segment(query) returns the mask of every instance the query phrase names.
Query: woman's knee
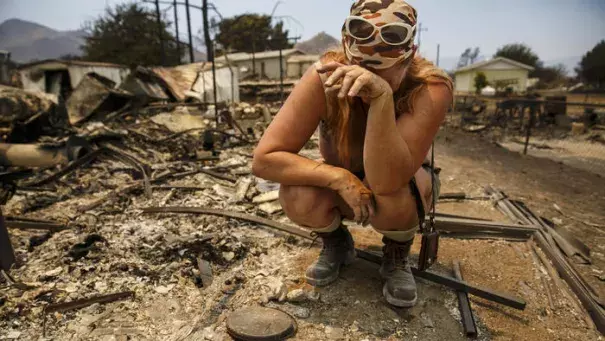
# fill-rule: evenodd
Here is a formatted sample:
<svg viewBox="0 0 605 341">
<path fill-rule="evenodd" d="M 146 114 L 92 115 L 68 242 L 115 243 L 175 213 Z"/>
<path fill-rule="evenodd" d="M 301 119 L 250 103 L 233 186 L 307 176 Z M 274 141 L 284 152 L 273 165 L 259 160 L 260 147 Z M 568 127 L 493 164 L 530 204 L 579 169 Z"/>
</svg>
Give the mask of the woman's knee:
<svg viewBox="0 0 605 341">
<path fill-rule="evenodd" d="M 333 211 L 336 206 L 334 195 L 330 190 L 322 188 L 309 186 L 287 186 L 281 185 L 279 194 L 280 202 L 284 211 L 290 219 L 298 223 L 305 224 L 316 223 L 323 223 L 333 217 L 326 217 Z"/>
<path fill-rule="evenodd" d="M 405 231 L 415 229 L 418 225 L 418 215 L 414 199 L 411 195 L 410 188 L 406 186 L 400 190 L 387 196 L 376 196 L 377 213 L 370 222 L 373 228 L 379 231 Z"/>
</svg>

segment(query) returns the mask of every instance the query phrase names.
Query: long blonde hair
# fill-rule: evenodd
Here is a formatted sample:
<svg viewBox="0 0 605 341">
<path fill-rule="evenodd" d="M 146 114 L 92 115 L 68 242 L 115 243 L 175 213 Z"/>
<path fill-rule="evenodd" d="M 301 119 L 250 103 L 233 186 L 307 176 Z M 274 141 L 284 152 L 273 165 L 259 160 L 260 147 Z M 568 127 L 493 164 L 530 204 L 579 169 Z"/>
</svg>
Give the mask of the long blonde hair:
<svg viewBox="0 0 605 341">
<path fill-rule="evenodd" d="M 397 116 L 407 112 L 412 112 L 415 99 L 422 89 L 428 84 L 443 83 L 453 92 L 453 83 L 450 77 L 442 70 L 437 67 L 431 62 L 419 56 L 415 56 L 411 61 L 404 61 L 409 64 L 405 78 L 398 90 L 394 92 L 395 106 L 395 111 Z M 326 120 L 327 128 L 330 132 L 333 140 L 338 146 L 338 155 L 341 162 L 346 168 L 350 165 L 349 137 L 351 110 L 360 110 L 353 105 L 353 99 L 347 96 L 341 99 L 337 97 L 337 91 L 327 95 L 328 116 Z M 344 64 L 349 64 L 344 52 L 337 50 L 330 50 L 323 54 L 320 59 L 322 63 L 337 62 Z"/>
</svg>

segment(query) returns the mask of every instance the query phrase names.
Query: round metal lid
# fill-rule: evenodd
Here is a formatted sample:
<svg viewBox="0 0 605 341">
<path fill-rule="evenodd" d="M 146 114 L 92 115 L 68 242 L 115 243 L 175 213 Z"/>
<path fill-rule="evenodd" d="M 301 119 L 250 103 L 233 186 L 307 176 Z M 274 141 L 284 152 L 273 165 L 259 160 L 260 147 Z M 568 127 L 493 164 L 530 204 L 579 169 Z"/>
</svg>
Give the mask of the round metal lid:
<svg viewBox="0 0 605 341">
<path fill-rule="evenodd" d="M 288 314 L 279 310 L 271 308 L 256 306 L 239 309 L 232 313 L 226 320 L 228 333 L 236 340 L 249 341 L 283 340 L 295 334 L 297 328 L 295 320 Z"/>
</svg>

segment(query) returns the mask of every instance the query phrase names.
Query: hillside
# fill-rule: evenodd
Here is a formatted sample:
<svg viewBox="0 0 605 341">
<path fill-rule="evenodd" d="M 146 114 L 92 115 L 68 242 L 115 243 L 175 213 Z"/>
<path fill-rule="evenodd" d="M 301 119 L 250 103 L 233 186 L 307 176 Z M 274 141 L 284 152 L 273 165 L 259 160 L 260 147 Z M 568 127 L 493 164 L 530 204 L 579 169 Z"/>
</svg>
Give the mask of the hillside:
<svg viewBox="0 0 605 341">
<path fill-rule="evenodd" d="M 34 60 L 39 60 L 51 58 L 57 58 L 65 54 L 79 55 L 81 52 L 79 47 L 83 42 L 84 32 L 80 30 L 76 31 L 58 31 L 42 25 L 27 21 L 18 19 L 9 19 L 0 24 L 0 50 L 7 50 L 11 52 L 11 58 L 15 61 L 24 63 Z"/>
<path fill-rule="evenodd" d="M 294 47 L 308 54 L 320 54 L 324 52 L 329 49 L 339 45 L 340 41 L 335 38 L 324 32 L 320 32 L 309 40 L 296 44 Z"/>
</svg>

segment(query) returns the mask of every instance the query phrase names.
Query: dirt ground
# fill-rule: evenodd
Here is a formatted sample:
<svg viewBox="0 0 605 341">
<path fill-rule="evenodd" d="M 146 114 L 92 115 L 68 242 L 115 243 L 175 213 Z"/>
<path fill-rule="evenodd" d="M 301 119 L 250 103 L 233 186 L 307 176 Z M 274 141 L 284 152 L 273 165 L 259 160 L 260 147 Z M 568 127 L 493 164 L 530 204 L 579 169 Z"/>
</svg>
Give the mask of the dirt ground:
<svg viewBox="0 0 605 341">
<path fill-rule="evenodd" d="M 156 190 L 150 199 L 138 193 L 125 202 L 79 217 L 83 221 L 91 220 L 82 229 L 59 232 L 30 253 L 26 246 L 32 232 L 10 231 L 16 250 L 24 265 L 13 272 L 22 282 L 40 285 L 34 292 L 0 286 L 0 298 L 11 302 L 0 307 L 0 339 L 37 340 L 230 340 L 226 333 L 225 320 L 232 311 L 245 306 L 260 304 L 284 310 L 296 318 L 298 330 L 295 340 L 464 340 L 454 291 L 418 279 L 419 302 L 413 309 L 393 309 L 382 298 L 378 267 L 360 259 L 344 270 L 337 282 L 325 288 L 313 289 L 304 283 L 304 270 L 320 250 L 318 246 L 251 224 L 216 217 L 166 214 L 141 214 L 140 208 L 153 205 L 213 207 L 264 215 L 253 204 L 231 204 L 225 191 L 234 185 L 201 174 L 171 182 L 172 185 L 205 187 L 207 191 L 185 192 Z M 605 286 L 601 280 L 605 264 L 605 230 L 581 223 L 605 224 L 605 181 L 601 176 L 546 159 L 519 155 L 475 136 L 444 128 L 436 144 L 436 159 L 442 170 L 442 193 L 463 191 L 470 195 L 481 196 L 485 185 L 491 185 L 524 202 L 534 211 L 550 219 L 556 218 L 591 248 L 593 265 L 575 265 L 601 296 L 605 295 Z M 471 296 L 471 303 L 477 320 L 480 340 L 598 340 L 602 338 L 589 322 L 566 287 L 556 285 L 525 242 L 442 239 L 438 262 L 431 271 L 450 275 L 454 259 L 461 261 L 463 275 L 468 282 L 521 297 L 527 301 L 526 310 L 518 311 Z M 73 312 L 50 314 L 43 327 L 42 308 L 46 302 L 133 289 L 136 297 L 132 300 L 92 306 Z M 486 200 L 458 202 L 439 202 L 437 211 L 503 221 L 507 219 Z M 64 256 L 72 245 L 90 233 L 102 235 L 108 242 L 78 261 L 68 262 Z M 78 213 L 72 209 L 99 196 L 63 201 L 28 215 L 35 218 L 55 219 Z M 193 251 L 203 252 L 213 264 L 214 280 L 209 286 L 199 286 Z M 371 229 L 351 226 L 358 247 L 380 248 L 380 236 Z M 305 294 L 301 300 L 283 299 L 284 294 L 301 288 Z M 269 218 L 289 223 L 280 211 Z M 310 143 L 306 155 L 317 154 L 316 144 Z M 236 154 L 224 153 L 220 162 L 227 162 Z M 237 149 L 238 155 L 251 153 L 251 147 Z M 552 207 L 556 203 L 566 215 L 562 216 Z M 553 304 L 549 303 L 547 292 L 551 292 Z M 413 252 L 417 254 L 419 246 L 416 242 Z M 7 206 L 9 212 L 19 208 Z"/>
</svg>

